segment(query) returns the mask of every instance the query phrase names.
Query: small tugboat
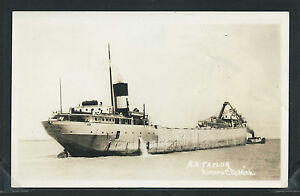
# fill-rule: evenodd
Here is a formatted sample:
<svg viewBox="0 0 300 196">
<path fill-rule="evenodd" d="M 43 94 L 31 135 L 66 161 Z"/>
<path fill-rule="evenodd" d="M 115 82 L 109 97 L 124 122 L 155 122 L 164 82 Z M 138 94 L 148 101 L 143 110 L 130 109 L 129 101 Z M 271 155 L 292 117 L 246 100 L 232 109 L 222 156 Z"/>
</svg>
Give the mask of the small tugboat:
<svg viewBox="0 0 300 196">
<path fill-rule="evenodd" d="M 250 137 L 252 138 L 248 138 L 246 143 L 249 144 L 265 144 L 265 138 L 263 137 L 264 138 L 258 137 Z"/>
<path fill-rule="evenodd" d="M 265 144 L 266 140 L 263 136 L 263 138 L 261 137 L 255 137 L 254 132 L 253 130 L 248 127 L 247 126 L 247 131 L 252 134 L 252 137 L 249 137 L 247 140 L 246 144 Z"/>
</svg>

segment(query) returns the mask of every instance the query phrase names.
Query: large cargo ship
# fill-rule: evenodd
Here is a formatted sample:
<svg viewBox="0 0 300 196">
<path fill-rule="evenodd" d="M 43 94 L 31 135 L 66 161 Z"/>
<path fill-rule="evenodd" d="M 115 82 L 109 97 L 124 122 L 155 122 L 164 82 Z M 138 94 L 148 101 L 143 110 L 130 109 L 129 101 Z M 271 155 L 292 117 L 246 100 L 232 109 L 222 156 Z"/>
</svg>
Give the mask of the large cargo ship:
<svg viewBox="0 0 300 196">
<path fill-rule="evenodd" d="M 48 134 L 64 147 L 65 154 L 72 156 L 82 156 L 87 157 L 117 155 L 138 155 L 146 152 L 151 154 L 160 153 L 165 153 L 196 150 L 241 145 L 245 145 L 247 141 L 247 129 L 246 122 L 240 114 L 239 115 L 229 102 L 224 102 L 222 109 L 217 117 L 212 117 L 204 121 L 199 121 L 194 128 L 173 128 L 160 126 L 150 122 L 144 106 L 142 111 L 136 108 L 130 111 L 128 96 L 128 84 L 123 82 L 112 84 L 112 74 L 110 52 L 108 45 L 110 83 L 111 105 L 106 106 L 96 100 L 88 101 L 83 101 L 81 105 L 72 108 L 67 112 L 63 112 L 61 106 L 59 111 L 53 113 L 52 117 L 42 123 Z"/>
</svg>

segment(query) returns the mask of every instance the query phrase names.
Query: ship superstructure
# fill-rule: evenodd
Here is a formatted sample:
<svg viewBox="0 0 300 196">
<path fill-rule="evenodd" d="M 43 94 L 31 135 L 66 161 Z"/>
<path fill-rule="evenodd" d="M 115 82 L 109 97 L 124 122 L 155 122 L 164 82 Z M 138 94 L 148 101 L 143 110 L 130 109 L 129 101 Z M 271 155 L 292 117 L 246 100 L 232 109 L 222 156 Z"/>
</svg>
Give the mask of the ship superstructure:
<svg viewBox="0 0 300 196">
<path fill-rule="evenodd" d="M 136 108 L 130 111 L 128 96 L 128 84 L 123 82 L 112 84 L 112 74 L 110 48 L 108 44 L 110 83 L 111 105 L 108 106 L 96 100 L 84 101 L 79 106 L 70 108 L 68 112 L 62 112 L 62 109 L 54 113 L 52 117 L 42 123 L 48 134 L 64 147 L 65 151 L 72 156 L 96 156 L 119 155 L 136 155 L 141 153 L 143 147 L 150 153 L 166 153 L 178 151 L 184 151 L 204 149 L 231 146 L 242 145 L 246 144 L 247 138 L 247 132 L 246 123 L 243 119 L 230 104 L 229 102 L 225 102 L 218 117 L 213 117 L 205 121 L 199 121 L 195 128 L 176 128 L 164 127 L 157 125 L 151 123 L 145 111 L 145 105 L 143 105 L 143 111 Z M 227 111 L 227 106 L 231 107 Z"/>
<path fill-rule="evenodd" d="M 246 126 L 246 122 L 242 116 L 237 112 L 235 108 L 233 108 L 231 104 L 229 102 L 225 101 L 223 104 L 222 108 L 218 116 L 213 116 L 206 120 L 202 121 L 198 121 L 198 126 L 201 127 L 207 127 L 220 128 L 239 127 L 244 127 Z"/>
</svg>

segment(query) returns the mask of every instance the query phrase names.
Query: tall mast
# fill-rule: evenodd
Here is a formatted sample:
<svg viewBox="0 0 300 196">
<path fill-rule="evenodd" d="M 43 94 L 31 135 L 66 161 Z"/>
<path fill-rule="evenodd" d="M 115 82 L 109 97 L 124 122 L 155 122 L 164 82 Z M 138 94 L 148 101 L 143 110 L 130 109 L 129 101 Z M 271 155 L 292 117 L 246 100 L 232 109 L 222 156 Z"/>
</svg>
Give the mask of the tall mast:
<svg viewBox="0 0 300 196">
<path fill-rule="evenodd" d="M 108 42 L 108 48 L 109 62 L 109 66 L 110 80 L 110 84 L 111 98 L 112 112 L 113 114 L 114 112 L 114 101 L 113 96 L 114 98 L 113 94 L 113 90 L 112 79 L 111 62 L 110 48 L 110 44 Z"/>
<path fill-rule="evenodd" d="M 59 79 L 60 89 L 60 113 L 62 113 L 62 98 L 61 85 L 61 79 Z"/>
</svg>

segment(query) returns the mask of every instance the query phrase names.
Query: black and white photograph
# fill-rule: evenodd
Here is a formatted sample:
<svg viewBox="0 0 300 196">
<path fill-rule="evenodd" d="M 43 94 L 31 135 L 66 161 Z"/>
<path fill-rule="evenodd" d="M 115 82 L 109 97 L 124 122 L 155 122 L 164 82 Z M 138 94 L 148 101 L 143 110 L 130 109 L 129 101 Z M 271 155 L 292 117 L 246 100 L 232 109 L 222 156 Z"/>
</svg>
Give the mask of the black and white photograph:
<svg viewBox="0 0 300 196">
<path fill-rule="evenodd" d="M 218 188 L 222 187 L 259 188 L 282 188 L 288 186 L 288 138 L 289 38 L 289 12 L 166 12 L 46 11 L 14 11 L 12 19 L 12 60 L 11 187 L 88 187 L 93 188 L 116 187 L 139 187 Z"/>
</svg>

